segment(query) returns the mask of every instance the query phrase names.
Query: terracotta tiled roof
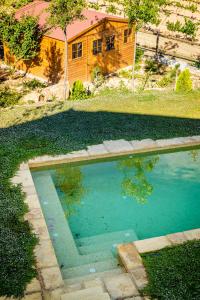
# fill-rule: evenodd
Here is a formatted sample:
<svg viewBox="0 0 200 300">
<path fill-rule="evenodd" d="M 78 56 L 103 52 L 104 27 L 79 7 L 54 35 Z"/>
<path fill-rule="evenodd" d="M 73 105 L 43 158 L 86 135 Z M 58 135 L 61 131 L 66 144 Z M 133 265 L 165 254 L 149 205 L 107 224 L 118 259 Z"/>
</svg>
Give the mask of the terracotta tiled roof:
<svg viewBox="0 0 200 300">
<path fill-rule="evenodd" d="M 73 23 L 74 24 L 69 25 L 67 30 L 68 34 L 68 40 L 74 37 L 79 34 L 83 31 L 88 29 L 90 26 L 94 25 L 103 19 L 111 16 L 107 14 L 93 10 L 84 10 L 83 14 L 86 18 L 83 20 L 78 20 Z M 19 19 L 23 16 L 28 15 L 35 16 L 39 18 L 39 22 L 40 26 L 44 26 L 48 17 L 47 9 L 49 5 L 49 3 L 44 1 L 36 0 L 32 2 L 21 8 L 16 12 L 16 18 Z M 57 28 L 53 29 L 49 32 L 44 35 L 60 40 L 64 41 L 64 36 L 63 32 L 60 28 Z"/>
</svg>

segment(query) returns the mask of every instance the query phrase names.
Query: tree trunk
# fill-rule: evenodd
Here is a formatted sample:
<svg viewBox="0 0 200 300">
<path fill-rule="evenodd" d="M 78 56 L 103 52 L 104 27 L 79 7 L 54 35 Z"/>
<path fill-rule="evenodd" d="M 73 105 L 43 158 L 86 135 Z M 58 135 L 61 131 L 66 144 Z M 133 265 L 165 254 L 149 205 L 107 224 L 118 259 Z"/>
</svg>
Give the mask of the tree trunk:
<svg viewBox="0 0 200 300">
<path fill-rule="evenodd" d="M 135 65 L 136 55 L 137 39 L 137 34 L 136 27 L 137 26 L 133 27 L 134 33 L 133 31 L 134 43 L 133 56 L 132 71 L 132 91 L 136 90 L 135 89 L 135 81 L 134 77 L 135 73 Z"/>
<path fill-rule="evenodd" d="M 156 42 L 156 60 L 158 60 L 159 48 L 159 47 L 160 33 L 158 29 L 157 33 Z"/>
<path fill-rule="evenodd" d="M 67 28 L 64 32 L 65 39 L 64 56 L 64 90 L 63 95 L 65 101 L 67 99 L 69 95 L 68 82 L 68 50 L 67 33 Z"/>
</svg>

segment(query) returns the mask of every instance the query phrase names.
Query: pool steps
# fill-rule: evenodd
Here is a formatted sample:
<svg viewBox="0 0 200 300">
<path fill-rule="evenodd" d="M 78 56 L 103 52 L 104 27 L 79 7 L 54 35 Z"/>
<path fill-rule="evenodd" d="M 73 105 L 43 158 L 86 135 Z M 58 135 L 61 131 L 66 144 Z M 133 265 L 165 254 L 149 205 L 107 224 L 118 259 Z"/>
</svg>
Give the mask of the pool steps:
<svg viewBox="0 0 200 300">
<path fill-rule="evenodd" d="M 109 233 L 93 236 L 91 237 L 78 239 L 75 241 L 78 247 L 78 250 L 80 254 L 87 254 L 96 252 L 104 250 L 113 250 L 114 253 L 116 248 L 118 244 L 136 241 L 138 238 L 135 233 L 134 230 L 124 230 L 126 231 L 122 231 Z"/>
<path fill-rule="evenodd" d="M 65 294 L 61 296 L 61 300 L 109 300 L 110 298 L 108 293 L 104 291 L 102 287 L 98 286 L 100 287 L 91 287 L 86 289 L 75 291 L 68 293 Z"/>
<path fill-rule="evenodd" d="M 79 283 L 82 284 L 83 282 L 98 278 L 102 279 L 105 278 L 119 275 L 124 273 L 124 268 L 120 266 L 121 267 L 117 267 L 111 270 L 103 271 L 104 272 L 91 273 L 88 275 L 74 277 L 72 278 L 64 279 L 65 287 Z"/>
<path fill-rule="evenodd" d="M 62 271 L 63 277 L 64 279 L 71 278 L 79 276 L 88 275 L 92 273 L 94 273 L 106 271 L 111 270 L 117 268 L 119 264 L 118 260 L 114 258 L 110 258 L 105 260 L 93 263 L 91 263 L 83 265 L 70 268 L 63 269 Z"/>
<path fill-rule="evenodd" d="M 73 237 L 64 213 L 56 190 L 51 176 L 47 174 L 42 175 L 35 178 L 37 191 L 46 220 L 51 238 L 59 258 L 58 264 L 63 267 L 61 268 L 63 279 L 72 280 L 79 280 L 80 277 L 90 276 L 96 278 L 98 274 L 104 274 L 111 271 L 122 272 L 118 261 L 115 256 L 115 251 L 117 244 L 139 240 L 133 230 L 128 230 L 103 234 L 85 238 L 80 238 L 75 241 Z"/>
</svg>

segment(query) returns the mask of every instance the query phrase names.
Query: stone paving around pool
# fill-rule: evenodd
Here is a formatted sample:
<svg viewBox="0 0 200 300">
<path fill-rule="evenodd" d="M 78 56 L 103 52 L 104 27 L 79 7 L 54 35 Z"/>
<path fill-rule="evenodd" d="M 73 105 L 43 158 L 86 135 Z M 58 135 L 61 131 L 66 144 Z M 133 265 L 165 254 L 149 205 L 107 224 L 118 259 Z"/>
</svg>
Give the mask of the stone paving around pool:
<svg viewBox="0 0 200 300">
<path fill-rule="evenodd" d="M 52 164 L 56 164 L 71 161 L 89 160 L 104 157 L 110 157 L 116 155 L 123 155 L 133 153 L 140 153 L 161 150 L 200 145 L 200 136 L 195 136 L 191 137 L 176 138 L 165 140 L 155 140 L 147 139 L 140 141 L 127 141 L 123 140 L 111 141 L 106 141 L 102 144 L 98 145 L 88 146 L 87 150 L 83 150 L 70 153 L 66 155 L 61 155 L 53 157 L 47 156 L 38 157 L 26 163 L 22 163 L 19 170 L 16 175 L 12 180 L 13 184 L 21 183 L 23 190 L 26 194 L 26 200 L 29 210 L 25 217 L 32 226 L 33 230 L 40 240 L 39 245 L 36 247 L 35 252 L 37 263 L 38 278 L 33 280 L 27 287 L 26 291 L 26 295 L 22 300 L 39 300 L 43 299 L 47 300 L 115 300 L 119 299 L 134 300 L 148 299 L 147 297 L 142 298 L 139 291 L 147 284 L 147 278 L 140 254 L 142 253 L 159 250 L 165 247 L 183 243 L 183 242 L 194 239 L 200 239 L 200 229 L 191 230 L 143 240 L 139 240 L 132 243 L 118 245 L 118 249 L 119 259 L 124 269 L 117 273 L 107 272 L 92 274 L 69 281 L 63 281 L 60 270 L 50 238 L 46 224 L 32 178 L 30 168 Z M 6 299 L 1 297 L 0 300 Z"/>
</svg>

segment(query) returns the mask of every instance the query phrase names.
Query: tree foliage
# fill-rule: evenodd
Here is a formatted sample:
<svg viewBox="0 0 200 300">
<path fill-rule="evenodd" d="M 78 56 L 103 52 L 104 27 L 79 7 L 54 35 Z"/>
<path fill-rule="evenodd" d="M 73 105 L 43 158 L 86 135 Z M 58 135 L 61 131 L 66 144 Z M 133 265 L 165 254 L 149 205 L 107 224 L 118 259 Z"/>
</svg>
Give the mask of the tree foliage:
<svg viewBox="0 0 200 300">
<path fill-rule="evenodd" d="M 182 71 L 178 77 L 176 85 L 176 91 L 179 92 L 188 92 L 192 90 L 192 82 L 191 75 L 189 69 L 186 69 Z"/>
<path fill-rule="evenodd" d="M 36 57 L 38 53 L 41 39 L 45 28 L 41 28 L 38 24 L 38 19 L 34 17 L 30 16 L 25 16 L 19 20 L 15 20 L 14 15 L 3 14 L 3 17 L 1 14 L 0 27 L 0 34 L 1 38 L 7 45 L 10 51 L 10 53 L 14 55 L 17 60 L 28 60 L 32 59 Z"/>
<path fill-rule="evenodd" d="M 167 22 L 167 28 L 169 31 L 178 32 L 185 34 L 186 37 L 190 37 L 194 39 L 198 30 L 199 26 L 199 24 L 192 21 L 191 19 L 185 18 L 184 21 L 184 23 L 182 23 L 178 20 L 175 22 Z"/>
<path fill-rule="evenodd" d="M 83 9 L 87 6 L 85 0 L 54 0 L 52 1 L 51 1 L 49 6 L 48 11 L 50 14 L 50 16 L 48 20 L 50 24 L 51 25 L 55 27 L 59 27 L 65 32 L 67 28 L 67 26 L 74 22 L 74 20 L 81 19 L 85 18 L 84 17 L 82 13 Z"/>
</svg>

